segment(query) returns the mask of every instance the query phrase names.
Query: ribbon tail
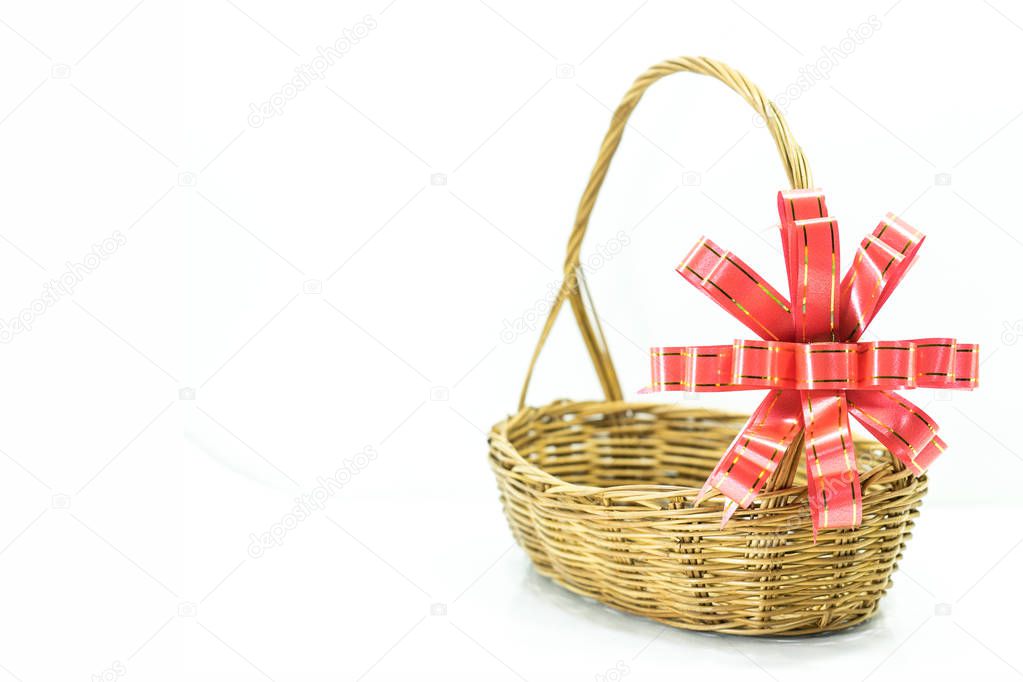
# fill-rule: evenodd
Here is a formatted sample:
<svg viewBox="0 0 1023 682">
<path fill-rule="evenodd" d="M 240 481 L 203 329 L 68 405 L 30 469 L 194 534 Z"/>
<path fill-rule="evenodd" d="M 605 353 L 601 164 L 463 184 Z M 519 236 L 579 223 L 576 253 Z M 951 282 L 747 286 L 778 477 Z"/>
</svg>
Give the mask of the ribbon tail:
<svg viewBox="0 0 1023 682">
<path fill-rule="evenodd" d="M 845 393 L 841 391 L 801 391 L 800 398 L 806 432 L 805 448 L 808 495 L 815 543 L 818 530 L 828 528 L 851 528 L 859 526 L 862 521 L 862 494 L 849 421 L 849 413 Z"/>
<path fill-rule="evenodd" d="M 695 503 L 700 504 L 713 490 L 717 490 L 729 500 L 725 507 L 722 523 L 722 528 L 739 507 L 745 509 L 750 506 L 775 470 L 800 430 L 799 392 L 776 390 L 767 395 L 725 452 L 704 484 Z"/>
<path fill-rule="evenodd" d="M 876 439 L 916 475 L 922 475 L 930 465 L 946 448 L 946 444 L 938 435 L 938 427 L 934 420 L 921 409 L 897 393 L 885 391 L 848 391 L 847 396 L 850 412 L 866 429 Z"/>
</svg>

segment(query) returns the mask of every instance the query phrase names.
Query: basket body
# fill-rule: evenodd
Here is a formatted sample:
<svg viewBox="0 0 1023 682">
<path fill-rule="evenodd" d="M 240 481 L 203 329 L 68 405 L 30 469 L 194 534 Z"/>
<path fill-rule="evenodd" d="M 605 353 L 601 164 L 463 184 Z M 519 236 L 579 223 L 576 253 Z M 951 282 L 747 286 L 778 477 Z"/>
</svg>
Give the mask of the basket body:
<svg viewBox="0 0 1023 682">
<path fill-rule="evenodd" d="M 540 408 L 527 408 L 494 426 L 490 434 L 490 461 L 496 476 L 504 509 L 516 540 L 529 554 L 538 571 L 571 590 L 611 606 L 680 628 L 748 635 L 801 635 L 842 629 L 864 621 L 875 612 L 910 536 L 927 483 L 926 477 L 914 478 L 877 444 L 865 441 L 855 444 L 863 488 L 863 524 L 855 529 L 822 531 L 814 544 L 804 481 L 798 474 L 791 487 L 764 494 L 749 510 L 739 510 L 724 529 L 720 529 L 721 497 L 708 498 L 697 508 L 692 505 L 702 483 L 745 420 L 742 416 L 664 404 L 562 401 Z"/>
</svg>

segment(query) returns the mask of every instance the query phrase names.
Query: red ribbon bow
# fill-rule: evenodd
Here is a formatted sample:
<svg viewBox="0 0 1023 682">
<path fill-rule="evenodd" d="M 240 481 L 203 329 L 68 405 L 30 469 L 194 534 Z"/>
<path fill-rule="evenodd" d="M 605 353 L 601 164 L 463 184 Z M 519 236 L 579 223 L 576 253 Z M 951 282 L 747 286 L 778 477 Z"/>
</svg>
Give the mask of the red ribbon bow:
<svg viewBox="0 0 1023 682">
<path fill-rule="evenodd" d="M 861 244 L 845 277 L 839 280 L 840 257 L 837 222 L 829 217 L 821 190 L 795 190 L 777 195 L 790 296 L 788 300 L 736 256 L 703 237 L 676 270 L 764 340 L 736 341 L 731 345 L 653 348 L 651 354 L 653 390 L 718 391 L 769 389 L 768 394 L 723 455 L 697 497 L 697 504 L 715 488 L 727 498 L 722 527 L 739 507 L 748 508 L 799 434 L 805 430 L 806 477 L 814 537 L 820 528 L 854 528 L 862 522 L 861 489 L 850 428 L 850 414 L 917 476 L 947 447 L 937 434 L 937 424 L 922 410 L 892 390 L 921 387 L 973 389 L 978 383 L 978 346 L 944 338 L 856 342 L 917 257 L 924 235 L 890 213 Z"/>
</svg>

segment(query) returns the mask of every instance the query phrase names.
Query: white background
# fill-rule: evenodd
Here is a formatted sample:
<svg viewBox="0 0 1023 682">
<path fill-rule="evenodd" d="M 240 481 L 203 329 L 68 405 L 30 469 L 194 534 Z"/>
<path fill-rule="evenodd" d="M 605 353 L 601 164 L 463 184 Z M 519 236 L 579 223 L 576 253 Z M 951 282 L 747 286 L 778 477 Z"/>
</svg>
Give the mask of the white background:
<svg viewBox="0 0 1023 682">
<path fill-rule="evenodd" d="M 1014 81 L 1023 52 L 1023 9 L 1008 2 L 868 2 L 824 11 L 820 3 L 686 2 L 313 2 L 129 0 L 103 3 L 4 3 L 0 10 L 0 317 L 9 324 L 0 353 L 0 606 L 0 680 L 88 680 L 616 679 L 703 676 L 750 679 L 901 679 L 920 669 L 1011 679 L 1023 670 L 1017 627 L 1021 599 L 1019 393 L 1023 320 L 1019 280 L 1023 92 Z M 930 235 L 921 259 L 872 327 L 880 339 L 946 335 L 982 343 L 982 390 L 950 396 L 919 390 L 913 398 L 939 420 L 951 449 L 932 469 L 930 494 L 892 591 L 870 624 L 830 637 L 777 642 L 676 631 L 581 600 L 538 576 L 509 534 L 486 460 L 485 432 L 513 408 L 584 182 L 613 108 L 634 77 L 652 63 L 681 54 L 714 56 L 742 69 L 770 95 L 785 93 L 807 65 L 830 59 L 830 71 L 783 106 L 841 225 L 845 259 L 886 210 L 893 210 Z M 601 197 L 583 254 L 623 383 L 629 391 L 645 384 L 648 345 L 728 342 L 744 330 L 671 271 L 701 232 L 734 250 L 778 286 L 784 274 L 774 232 L 774 194 L 785 180 L 770 137 L 739 98 L 711 79 L 681 74 L 656 85 L 639 107 Z M 568 315 L 540 364 L 530 402 L 599 396 L 597 386 Z M 322 75 L 255 127 L 250 114 L 348 30 L 364 36 Z M 294 498 L 313 493 L 341 468 L 345 484 L 318 510 L 297 522 Z M 754 394 L 700 397 L 708 405 L 749 409 L 760 397 Z M 39 297 L 71 267 L 74 287 L 47 303 Z M 871 37 L 836 56 L 850 30 L 873 22 Z M 115 247 L 90 269 L 74 268 L 107 238 Z M 264 532 L 280 543 L 252 548 Z M 518 319 L 528 330 L 501 336 Z"/>
</svg>

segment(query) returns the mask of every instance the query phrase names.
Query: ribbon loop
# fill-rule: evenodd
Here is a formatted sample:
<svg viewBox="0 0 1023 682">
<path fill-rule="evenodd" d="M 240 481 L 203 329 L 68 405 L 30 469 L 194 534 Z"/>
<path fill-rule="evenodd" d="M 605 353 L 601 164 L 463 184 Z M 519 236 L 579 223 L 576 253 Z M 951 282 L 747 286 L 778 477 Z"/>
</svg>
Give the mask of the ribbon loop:
<svg viewBox="0 0 1023 682">
<path fill-rule="evenodd" d="M 915 342 L 911 341 L 879 341 L 857 344 L 859 357 L 860 381 L 857 388 L 873 388 L 890 390 L 904 388 L 913 388 L 918 385 L 919 373 L 917 367 L 919 356 Z"/>
<path fill-rule="evenodd" d="M 804 341 L 837 341 L 840 306 L 838 296 L 840 253 L 836 221 L 826 215 L 822 195 L 815 196 L 800 192 L 780 192 L 779 197 L 783 250 L 788 274 L 795 340 Z"/>
<path fill-rule="evenodd" d="M 826 343 L 814 343 L 812 344 L 802 344 L 796 354 L 796 369 L 798 380 L 798 388 L 805 390 L 823 389 L 834 390 L 844 389 L 856 385 L 858 378 L 857 349 L 854 344 Z"/>
<path fill-rule="evenodd" d="M 732 379 L 732 346 L 655 347 L 651 351 L 652 390 L 664 391 L 715 391 L 738 390 Z"/>
<path fill-rule="evenodd" d="M 945 443 L 937 436 L 938 428 L 934 420 L 921 409 L 898 394 L 885 391 L 850 391 L 848 395 L 849 411 L 876 439 L 911 470 L 921 475 L 945 448 Z"/>
<path fill-rule="evenodd" d="M 806 435 L 805 450 L 809 499 L 815 534 L 819 528 L 859 526 L 862 518 L 862 494 L 858 475 L 845 395 L 841 392 L 815 391 L 804 391 L 799 393 Z"/>
<path fill-rule="evenodd" d="M 917 386 L 932 388 L 971 389 L 977 386 L 979 371 L 979 347 L 974 344 L 958 344 L 955 339 L 943 338 L 927 338 L 914 341 L 917 358 Z"/>
<path fill-rule="evenodd" d="M 852 264 L 841 283 L 842 300 L 840 311 L 839 335 L 843 341 L 855 341 L 860 337 L 906 273 L 918 254 L 925 236 L 889 212 L 872 233 L 862 241 Z"/>
<path fill-rule="evenodd" d="M 819 189 L 793 189 L 780 191 L 777 196 L 779 216 L 783 222 L 788 221 L 809 220 L 815 218 L 823 218 L 829 216 L 823 191 Z"/>
<path fill-rule="evenodd" d="M 676 269 L 680 275 L 703 291 L 737 319 L 762 337 L 776 340 L 792 337 L 792 323 L 789 302 L 739 258 L 703 237 Z"/>
<path fill-rule="evenodd" d="M 722 456 L 704 485 L 697 499 L 697 505 L 714 487 L 732 501 L 722 522 L 722 527 L 737 507 L 748 508 L 777 467 L 782 457 L 798 435 L 802 424 L 799 414 L 799 393 L 777 390 L 767 395 Z"/>
</svg>

